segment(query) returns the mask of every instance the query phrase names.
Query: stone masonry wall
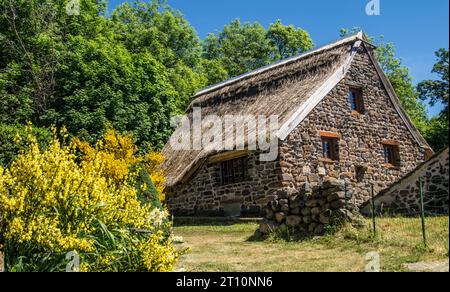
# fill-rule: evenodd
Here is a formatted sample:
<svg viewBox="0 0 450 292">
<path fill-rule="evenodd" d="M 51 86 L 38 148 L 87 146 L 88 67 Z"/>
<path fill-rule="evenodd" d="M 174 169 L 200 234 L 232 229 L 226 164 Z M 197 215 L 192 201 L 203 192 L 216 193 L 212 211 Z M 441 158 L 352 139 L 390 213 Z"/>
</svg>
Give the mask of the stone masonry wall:
<svg viewBox="0 0 450 292">
<path fill-rule="evenodd" d="M 426 214 L 441 215 L 449 215 L 449 149 L 447 148 L 422 165 L 396 184 L 380 193 L 375 199 L 375 206 L 378 214 L 391 215 L 419 215 L 420 209 L 419 178 L 422 178 L 424 197 L 424 210 Z M 363 205 L 362 212 L 365 214 L 371 214 L 373 205 L 369 202 Z"/>
<path fill-rule="evenodd" d="M 375 183 L 375 191 L 378 192 L 401 178 L 418 165 L 424 161 L 425 152 L 417 143 L 396 111 L 366 51 L 362 47 L 356 56 L 348 74 L 311 113 L 298 128 L 291 133 L 287 140 L 282 143 L 280 150 L 280 163 L 283 175 L 283 186 L 297 189 L 307 182 L 312 185 L 320 185 L 325 178 L 332 178 L 343 179 L 354 186 L 355 194 L 352 199 L 354 204 L 359 205 L 368 200 L 370 196 L 369 191 L 371 183 Z M 339 133 L 341 137 L 339 144 L 339 162 L 329 162 L 321 161 L 322 153 L 321 137 L 318 131 L 325 131 Z M 384 163 L 384 156 L 382 141 L 387 139 L 400 142 L 401 167 L 396 168 L 387 167 Z M 349 88 L 357 87 L 362 90 L 364 113 L 359 115 L 352 114 L 348 96 Z"/>
<path fill-rule="evenodd" d="M 267 234 L 274 231 L 293 229 L 305 233 L 322 234 L 327 226 L 341 224 L 348 221 L 353 221 L 355 217 L 355 212 L 357 208 L 350 203 L 353 193 L 350 186 L 346 185 L 345 181 L 329 178 L 320 186 L 311 187 L 308 183 L 305 183 L 302 188 L 298 189 L 289 188 L 281 189 L 274 194 L 274 199 L 268 205 L 266 211 L 266 218 L 260 225 L 260 233 Z"/>
<path fill-rule="evenodd" d="M 241 183 L 221 185 L 220 176 L 220 163 L 205 165 L 188 183 L 179 186 L 175 186 L 172 190 L 168 190 L 168 205 L 171 212 L 176 215 L 181 216 L 225 216 L 227 205 L 241 205 L 241 216 L 260 216 L 264 215 L 264 209 L 268 202 L 273 199 L 272 194 L 281 187 L 280 172 L 279 162 L 260 162 L 258 152 L 253 152 L 248 157 L 248 180 Z"/>
</svg>

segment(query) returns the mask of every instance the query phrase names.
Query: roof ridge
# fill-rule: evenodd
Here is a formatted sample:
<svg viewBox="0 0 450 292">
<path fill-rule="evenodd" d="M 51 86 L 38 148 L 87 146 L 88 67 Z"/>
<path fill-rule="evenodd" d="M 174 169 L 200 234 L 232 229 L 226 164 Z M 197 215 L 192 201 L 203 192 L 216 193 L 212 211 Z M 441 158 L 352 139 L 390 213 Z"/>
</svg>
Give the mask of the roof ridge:
<svg viewBox="0 0 450 292">
<path fill-rule="evenodd" d="M 349 42 L 359 40 L 364 40 L 364 35 L 362 31 L 360 31 L 351 35 L 343 37 L 331 42 L 329 42 L 321 46 L 311 50 L 307 51 L 295 56 L 278 61 L 272 64 L 268 65 L 229 79 L 217 84 L 209 86 L 202 90 L 196 93 L 193 98 L 196 98 L 202 95 L 218 89 L 241 80 L 267 71 L 278 67 L 282 65 L 288 64 L 318 52 L 333 48 L 339 45 Z"/>
</svg>

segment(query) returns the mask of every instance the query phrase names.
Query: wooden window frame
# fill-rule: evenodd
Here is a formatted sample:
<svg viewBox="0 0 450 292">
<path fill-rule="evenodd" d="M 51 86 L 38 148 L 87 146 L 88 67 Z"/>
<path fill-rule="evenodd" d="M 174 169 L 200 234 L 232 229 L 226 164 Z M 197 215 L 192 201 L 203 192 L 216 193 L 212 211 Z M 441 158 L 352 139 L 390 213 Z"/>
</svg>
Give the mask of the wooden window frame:
<svg viewBox="0 0 450 292">
<path fill-rule="evenodd" d="M 244 182 L 248 180 L 248 156 L 244 156 L 242 157 L 236 158 L 220 162 L 220 171 L 221 185 L 226 185 L 239 183 Z"/>
<path fill-rule="evenodd" d="M 389 168 L 396 168 L 400 167 L 401 162 L 400 155 L 400 145 L 401 144 L 396 141 L 390 140 L 385 140 L 382 142 L 383 148 L 383 154 L 385 166 Z"/>
<path fill-rule="evenodd" d="M 350 87 L 348 91 L 348 99 L 350 103 L 350 107 L 352 111 L 352 115 L 357 115 L 364 114 L 364 105 L 363 92 L 361 88 L 354 87 Z M 353 95 L 354 96 L 354 100 L 349 96 Z"/>
<path fill-rule="evenodd" d="M 322 155 L 320 160 L 324 162 L 335 162 L 339 161 L 339 145 L 340 135 L 336 134 L 334 135 L 323 135 L 321 136 L 322 148 Z M 325 143 L 328 143 L 329 149 L 326 150 Z"/>
</svg>

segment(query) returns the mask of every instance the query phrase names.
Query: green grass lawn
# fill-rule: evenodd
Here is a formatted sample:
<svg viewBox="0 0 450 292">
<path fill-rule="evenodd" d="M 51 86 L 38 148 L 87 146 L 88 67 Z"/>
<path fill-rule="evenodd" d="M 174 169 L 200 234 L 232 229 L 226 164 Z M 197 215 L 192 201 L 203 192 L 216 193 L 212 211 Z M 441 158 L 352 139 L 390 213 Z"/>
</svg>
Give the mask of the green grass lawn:
<svg viewBox="0 0 450 292">
<path fill-rule="evenodd" d="M 252 272 L 327 271 L 364 271 L 368 262 L 365 258 L 367 253 L 376 252 L 380 254 L 382 271 L 405 271 L 404 264 L 419 262 L 444 262 L 449 260 L 448 250 L 449 224 L 448 217 L 427 218 L 428 240 L 428 247 L 423 246 L 420 219 L 414 218 L 403 218 L 377 219 L 378 236 L 373 238 L 369 220 L 364 228 L 357 229 L 350 227 L 346 227 L 333 235 L 299 240 L 282 240 L 274 237 L 264 240 L 255 238 L 255 232 L 258 228 L 258 224 L 240 224 L 224 226 L 183 226 L 175 227 L 175 235 L 183 237 L 185 243 L 177 245 L 180 249 L 189 248 L 188 252 L 181 257 L 177 269 L 189 271 Z"/>
</svg>

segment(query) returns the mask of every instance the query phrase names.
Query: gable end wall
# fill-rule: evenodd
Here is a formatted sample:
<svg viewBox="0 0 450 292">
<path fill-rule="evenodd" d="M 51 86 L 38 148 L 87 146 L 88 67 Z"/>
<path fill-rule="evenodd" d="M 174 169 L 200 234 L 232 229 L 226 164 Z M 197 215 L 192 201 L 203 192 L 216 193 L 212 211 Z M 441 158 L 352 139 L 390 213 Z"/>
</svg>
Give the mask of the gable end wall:
<svg viewBox="0 0 450 292">
<path fill-rule="evenodd" d="M 287 138 L 280 147 L 280 160 L 283 166 L 281 170 L 284 178 L 283 185 L 296 188 L 307 182 L 318 185 L 326 177 L 345 179 L 354 186 L 354 203 L 359 205 L 368 199 L 370 184 L 374 183 L 376 192 L 384 189 L 401 178 L 425 160 L 425 150 L 420 147 L 394 107 L 385 88 L 373 65 L 365 48 L 360 48 L 346 76 Z M 322 146 L 319 131 L 335 132 L 341 134 L 339 149 L 340 161 L 332 163 L 319 161 L 322 154 Z M 394 140 L 400 142 L 401 167 L 395 169 L 384 166 L 383 146 L 382 140 Z M 363 93 L 364 115 L 352 115 L 348 98 L 349 87 L 361 87 Z M 356 178 L 356 171 L 357 165 L 366 170 L 361 180 Z"/>
</svg>

